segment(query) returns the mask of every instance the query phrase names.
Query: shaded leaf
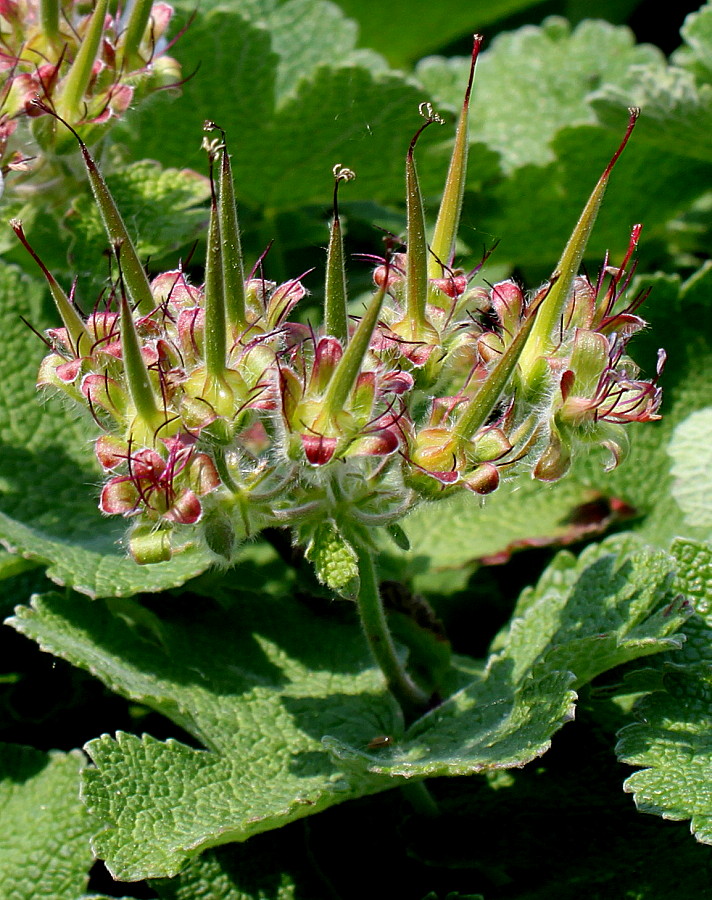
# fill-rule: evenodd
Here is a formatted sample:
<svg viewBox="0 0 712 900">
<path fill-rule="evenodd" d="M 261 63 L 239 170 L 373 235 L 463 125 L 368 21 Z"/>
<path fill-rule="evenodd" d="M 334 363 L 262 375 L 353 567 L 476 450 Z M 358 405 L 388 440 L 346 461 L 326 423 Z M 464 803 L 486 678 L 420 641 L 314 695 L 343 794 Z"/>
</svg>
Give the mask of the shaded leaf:
<svg viewBox="0 0 712 900">
<path fill-rule="evenodd" d="M 362 43 L 376 49 L 387 57 L 393 66 L 402 66 L 429 52 L 433 51 L 474 30 L 481 30 L 498 20 L 528 7 L 537 5 L 541 0 L 493 0 L 475 5 L 463 4 L 456 0 L 420 6 L 417 15 L 413 16 L 413 6 L 406 0 L 391 0 L 387 5 L 373 0 L 339 0 L 339 5 L 347 14 L 358 21 Z"/>
<path fill-rule="evenodd" d="M 389 543 L 384 549 L 390 556 L 387 572 L 392 568 L 404 578 L 412 579 L 417 590 L 444 592 L 461 588 L 476 563 L 505 563 L 516 549 L 570 543 L 595 534 L 607 526 L 614 516 L 603 497 L 570 477 L 553 486 L 535 482 L 527 475 L 503 485 L 483 502 L 469 494 L 457 496 L 451 500 L 422 506 L 403 522 L 411 550 L 397 556 Z"/>
<path fill-rule="evenodd" d="M 528 26 L 499 35 L 478 59 L 470 140 L 483 143 L 501 155 L 504 172 L 508 174 L 525 165 L 545 165 L 556 157 L 549 143 L 562 128 L 595 123 L 596 117 L 587 98 L 591 91 L 603 82 L 615 84 L 623 80 L 632 65 L 657 62 L 659 67 L 664 64 L 661 54 L 651 45 L 636 45 L 633 33 L 627 28 L 613 26 L 603 21 L 585 20 L 574 29 L 563 19 L 551 16 L 539 27 Z M 435 102 L 446 103 L 456 108 L 461 104 L 462 84 L 466 82 L 469 58 L 428 58 L 420 63 L 415 71 Z"/>
<path fill-rule="evenodd" d="M 682 668 L 669 666 L 664 673 L 662 689 L 651 694 L 637 705 L 636 713 L 641 721 L 621 729 L 617 752 L 622 761 L 631 765 L 647 767 L 629 776 L 623 788 L 633 794 L 638 810 L 674 820 L 691 819 L 691 831 L 699 841 L 712 845 L 712 708 L 709 703 L 712 690 L 712 672 L 707 662 Z"/>
<path fill-rule="evenodd" d="M 75 900 L 86 887 L 93 858 L 89 844 L 91 828 L 88 816 L 79 799 L 79 773 L 87 762 L 79 750 L 67 754 L 56 752 L 47 754 L 30 748 L 3 743 L 0 747 L 0 880 L 5 900 L 33 900 L 40 897 L 51 897 L 55 900 Z"/>
<path fill-rule="evenodd" d="M 385 70 L 382 60 L 362 52 L 351 53 L 355 29 L 332 5 L 316 0 L 292 0 L 270 13 L 239 5 L 201 11 L 192 26 L 181 58 L 185 71 L 201 68 L 183 88 L 179 114 L 170 115 L 167 98 L 157 98 L 152 105 L 136 112 L 123 140 L 139 154 L 160 160 L 165 165 L 204 168 L 199 148 L 203 119 L 213 119 L 226 131 L 232 154 L 239 200 L 267 209 L 293 209 L 307 203 L 323 204 L 331 194 L 331 167 L 339 161 L 358 172 L 358 179 L 349 192 L 349 200 L 402 197 L 403 163 L 408 138 L 418 123 L 417 108 L 423 94 L 402 75 Z M 155 118 L 171 120 L 168 130 L 155 129 Z M 294 41 L 292 29 L 305 38 Z"/>
<path fill-rule="evenodd" d="M 712 843 L 712 793 L 710 789 L 712 764 L 712 668 L 712 544 L 679 539 L 673 543 L 672 551 L 679 563 L 675 586 L 694 606 L 696 613 L 683 628 L 687 638 L 683 651 L 664 662 L 656 678 L 650 680 L 650 692 L 636 704 L 633 714 L 636 721 L 620 730 L 617 750 L 619 758 L 630 765 L 645 766 L 626 780 L 623 789 L 633 794 L 639 810 L 675 820 L 691 819 L 691 831 L 703 843 Z"/>
<path fill-rule="evenodd" d="M 649 551 L 636 539 L 615 537 L 586 549 L 578 560 L 566 551 L 559 553 L 536 587 L 523 592 L 510 625 L 493 643 L 493 651 L 483 675 L 411 726 L 402 740 L 381 751 L 366 751 L 327 737 L 325 743 L 340 762 L 352 773 L 412 777 L 464 774 L 523 765 L 547 751 L 553 734 L 574 715 L 575 689 L 604 671 L 633 659 L 679 647 L 683 639 L 672 636 L 690 612 L 688 605 L 671 592 L 674 561 L 665 553 Z"/>
<path fill-rule="evenodd" d="M 686 520 L 689 524 L 703 528 L 712 529 L 712 406 L 693 413 L 677 426 L 673 434 L 668 450 L 673 462 L 671 472 L 674 479 L 672 493 L 683 512 Z"/>
<path fill-rule="evenodd" d="M 200 750 L 175 741 L 121 734 L 92 741 L 86 747 L 96 767 L 84 782 L 83 796 L 95 824 L 94 848 L 116 877 L 127 880 L 172 875 L 207 846 L 237 841 L 386 785 L 382 779 L 364 778 L 350 788 L 319 742 L 325 731 L 364 746 L 375 735 L 398 728 L 393 703 L 384 691 L 381 674 L 371 667 L 368 651 L 355 622 L 345 624 L 310 614 L 288 599 L 277 601 L 246 594 L 228 611 L 175 599 L 166 604 L 161 621 L 127 600 L 114 615 L 103 602 L 49 594 L 35 600 L 31 609 L 19 607 L 13 625 L 48 650 L 95 673 L 112 689 L 170 717 L 209 750 Z"/>
</svg>

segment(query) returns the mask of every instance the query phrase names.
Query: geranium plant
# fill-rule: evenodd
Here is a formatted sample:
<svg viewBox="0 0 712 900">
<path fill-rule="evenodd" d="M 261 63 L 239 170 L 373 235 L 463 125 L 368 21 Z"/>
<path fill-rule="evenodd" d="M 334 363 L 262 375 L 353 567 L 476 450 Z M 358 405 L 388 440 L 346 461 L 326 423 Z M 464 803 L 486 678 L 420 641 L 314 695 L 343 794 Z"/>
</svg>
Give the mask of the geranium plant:
<svg viewBox="0 0 712 900">
<path fill-rule="evenodd" d="M 265 114 L 249 134 L 213 98 L 181 107 L 200 84 L 202 66 L 170 106 L 159 97 L 144 114 L 166 127 L 159 163 L 173 167 L 185 127 L 203 154 L 187 150 L 175 184 L 201 186 L 180 203 L 156 162 L 125 178 L 110 144 L 90 146 L 136 84 L 151 84 L 170 9 L 136 2 L 126 13 L 98 3 L 72 31 L 84 44 L 63 43 L 53 73 L 21 100 L 47 153 L 73 158 L 57 197 L 83 168 L 88 191 L 55 226 L 57 246 L 70 234 L 67 257 L 48 247 L 35 218 L 8 204 L 26 271 L 6 264 L 1 287 L 23 361 L 19 392 L 7 406 L 8 458 L 17 471 L 0 524 L 7 587 L 35 594 L 7 624 L 131 701 L 123 720 L 87 731 L 78 751 L 41 757 L 7 745 L 7 810 L 25 827 L 9 844 L 6 878 L 20 897 L 47 888 L 59 897 L 79 897 L 95 858 L 120 882 L 145 881 L 159 897 L 361 895 L 331 872 L 324 837 L 307 840 L 320 861 L 291 858 L 289 834 L 363 804 L 397 803 L 375 795 L 401 787 L 409 853 L 441 874 L 467 866 L 471 880 L 436 876 L 418 895 L 513 897 L 495 868 L 474 848 L 445 851 L 480 807 L 507 810 L 553 741 L 579 708 L 597 740 L 619 728 L 621 760 L 644 767 L 625 782 L 641 809 L 691 821 L 702 842 L 712 841 L 697 787 L 705 774 L 685 748 L 705 730 L 694 717 L 709 674 L 707 477 L 696 456 L 709 431 L 705 405 L 705 267 L 683 284 L 670 275 L 642 276 L 646 235 L 616 207 L 612 251 L 597 252 L 595 226 L 610 179 L 635 212 L 620 168 L 642 152 L 644 182 L 665 128 L 646 126 L 647 109 L 664 122 L 661 78 L 703 79 L 707 8 L 690 19 L 677 67 L 627 42 L 640 74 L 622 71 L 584 102 L 619 131 L 579 124 L 601 172 L 575 214 L 548 201 L 533 219 L 532 242 L 547 247 L 546 218 L 569 219 L 570 236 L 517 271 L 493 239 L 481 251 L 469 225 L 475 189 L 468 152 L 475 141 L 487 168 L 500 153 L 499 185 L 491 172 L 478 187 L 494 204 L 530 177 L 525 152 L 505 147 L 471 109 L 514 37 L 504 34 L 480 59 L 480 35 L 466 61 L 425 60 L 415 72 L 447 109 L 456 87 L 464 95 L 451 136 L 432 142 L 448 126 L 429 102 L 412 103 L 412 84 L 350 45 L 348 23 L 328 3 L 291 1 L 269 8 L 209 9 L 180 37 L 187 53 L 213 42 L 213 78 L 232 63 L 220 49 L 232 30 L 255 59 L 267 32 L 285 65 L 270 82 L 278 100 L 270 113 L 259 93 L 259 72 L 244 76 Z M 378 145 L 394 141 L 394 121 L 411 116 L 398 156 L 405 162 L 405 201 L 399 208 L 387 173 L 375 191 L 379 228 L 365 253 L 351 255 L 346 231 L 364 228 L 370 161 L 351 165 L 364 149 L 346 140 L 320 167 L 323 196 L 333 193 L 321 279 L 313 270 L 312 157 L 298 180 L 301 123 L 289 117 L 330 84 L 359 82 L 367 105 L 403 94 Z M 675 228 L 653 213 L 654 252 L 672 268 L 703 252 L 690 235 L 706 207 L 669 164 L 664 176 L 678 191 Z M 517 600 L 486 564 L 507 562 L 515 549 L 581 541 L 589 546 L 552 555 Z M 585 21 L 573 34 L 559 19 L 519 39 L 560 42 L 580 62 L 587 41 L 621 42 L 620 31 Z M 53 5 L 8 5 L 18 67 L 36 14 L 47 46 L 61 45 Z M 21 858 L 27 839 L 48 848 L 52 819 L 62 824 L 70 850 L 38 883 Z M 274 143 L 281 130 L 291 136 L 293 181 L 256 152 L 262 132 Z M 342 47 L 338 64 L 315 42 L 311 61 L 290 43 L 328 12 L 324 39 Z M 552 146 L 567 176 L 581 142 L 571 117 Z M 150 143 L 157 129 L 138 113 L 119 131 L 125 148 Z M 82 69 L 81 110 L 64 101 Z M 146 260 L 153 243 L 158 260 L 183 247 L 169 269 Z M 38 377 L 30 372 L 40 338 L 45 345 Z M 683 331 L 695 352 L 676 360 Z M 202 217 L 204 241 L 186 246 Z M 627 354 L 641 344 L 644 370 Z M 620 532 L 593 544 L 608 527 Z"/>
</svg>

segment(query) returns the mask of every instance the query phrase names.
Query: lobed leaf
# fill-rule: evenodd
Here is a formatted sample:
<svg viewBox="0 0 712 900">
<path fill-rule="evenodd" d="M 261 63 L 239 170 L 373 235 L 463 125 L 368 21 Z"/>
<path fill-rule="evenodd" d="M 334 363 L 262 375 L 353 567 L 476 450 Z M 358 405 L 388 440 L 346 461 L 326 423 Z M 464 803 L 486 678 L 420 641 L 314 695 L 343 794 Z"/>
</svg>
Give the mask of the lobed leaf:
<svg viewBox="0 0 712 900">
<path fill-rule="evenodd" d="M 646 767 L 628 777 L 623 789 L 633 794 L 638 810 L 673 820 L 691 819 L 691 831 L 701 843 L 712 844 L 712 710 L 709 699 L 712 691 L 712 672 L 707 662 L 683 667 L 668 666 L 664 672 L 661 689 L 649 695 L 635 707 L 640 721 L 621 729 L 617 751 L 619 758 L 630 765 Z"/>
<path fill-rule="evenodd" d="M 596 123 L 596 116 L 587 98 L 593 88 L 602 83 L 615 85 L 625 78 L 631 66 L 657 62 L 659 68 L 664 64 L 660 51 L 649 45 L 636 45 L 634 35 L 629 29 L 590 19 L 582 21 L 574 30 L 563 18 L 549 17 L 540 27 L 528 26 L 498 35 L 480 56 L 473 94 L 473 113 L 471 119 L 471 141 L 483 143 L 500 154 L 504 172 L 508 175 L 525 165 L 546 165 L 556 157 L 549 143 L 562 128 Z M 434 101 L 460 107 L 462 84 L 466 84 L 469 60 L 463 57 L 451 58 L 429 57 L 419 64 L 415 71 Z"/>
<path fill-rule="evenodd" d="M 113 690 L 166 715 L 208 749 L 198 749 L 172 739 L 163 741 L 121 733 L 92 740 L 86 748 L 96 767 L 84 781 L 83 797 L 94 822 L 93 848 L 117 878 L 126 880 L 173 875 L 191 858 L 210 846 L 238 841 L 353 797 L 389 786 L 382 779 L 367 777 L 349 786 L 319 742 L 325 731 L 364 746 L 374 735 L 397 728 L 395 710 L 355 623 L 310 614 L 290 599 L 265 601 L 265 597 L 246 593 L 228 610 L 177 598 L 166 603 L 160 620 L 129 600 L 114 611 L 102 601 L 89 602 L 76 595 L 64 598 L 52 593 L 35 599 L 31 608 L 19 607 L 12 625 L 51 652 L 93 672 Z"/>
<path fill-rule="evenodd" d="M 687 603 L 672 592 L 673 559 L 661 551 L 651 551 L 633 537 L 614 537 L 586 549 L 578 560 L 566 551 L 559 553 L 536 587 L 523 592 L 509 627 L 493 643 L 492 654 L 482 676 L 450 697 L 443 704 L 412 725 L 401 740 L 381 751 L 366 751 L 331 738 L 323 739 L 336 758 L 352 773 L 412 777 L 470 774 L 487 770 L 522 766 L 547 751 L 553 734 L 574 715 L 575 689 L 608 669 L 637 658 L 681 647 L 682 639 L 673 635 L 691 611 Z"/>
<path fill-rule="evenodd" d="M 679 563 L 675 586 L 693 602 L 696 613 L 685 626 L 687 641 L 682 652 L 664 661 L 657 678 L 651 681 L 649 691 L 635 706 L 633 712 L 636 722 L 620 729 L 617 755 L 625 763 L 644 767 L 625 780 L 624 790 L 633 794 L 638 810 L 674 820 L 691 819 L 691 830 L 702 843 L 712 844 L 712 793 L 709 788 L 712 769 L 712 672 L 709 665 L 712 658 L 712 544 L 686 539 L 673 542 L 672 551 Z"/>
<path fill-rule="evenodd" d="M 349 192 L 349 200 L 401 197 L 403 160 L 408 135 L 418 123 L 417 108 L 423 94 L 401 74 L 388 71 L 378 56 L 355 50 L 355 29 L 332 5 L 319 0 L 292 0 L 274 9 L 243 2 L 199 11 L 180 59 L 185 71 L 199 70 L 184 86 L 179 115 L 171 115 L 167 98 L 159 98 L 150 106 L 136 112 L 122 141 L 142 155 L 160 160 L 165 165 L 203 167 L 198 148 L 203 120 L 214 120 L 226 132 L 232 150 L 238 200 L 268 210 L 293 209 L 307 203 L 323 204 L 330 194 L 330 168 L 339 161 L 358 172 L 358 179 Z M 155 118 L 171 120 L 169 129 L 156 129 Z"/>
</svg>

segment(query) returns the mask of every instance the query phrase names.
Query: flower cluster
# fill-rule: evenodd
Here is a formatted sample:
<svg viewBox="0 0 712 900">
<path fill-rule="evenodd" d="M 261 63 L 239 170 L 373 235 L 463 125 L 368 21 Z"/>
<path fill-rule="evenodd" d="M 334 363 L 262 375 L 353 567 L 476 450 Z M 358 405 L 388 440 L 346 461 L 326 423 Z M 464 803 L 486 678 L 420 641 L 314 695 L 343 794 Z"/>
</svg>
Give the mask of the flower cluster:
<svg viewBox="0 0 712 900">
<path fill-rule="evenodd" d="M 270 524 L 291 527 L 325 583 L 350 596 L 357 578 L 355 545 L 368 545 L 370 528 L 384 525 L 397 540 L 404 538 L 396 522 L 421 499 L 436 500 L 462 490 L 483 496 L 495 490 L 503 476 L 527 467 L 536 478 L 549 481 L 563 476 L 578 444 L 605 446 L 615 466 L 625 453 L 624 424 L 656 419 L 661 396 L 655 382 L 641 380 L 624 351 L 629 338 L 645 324 L 635 313 L 642 297 L 627 303 L 637 226 L 621 268 L 606 265 L 595 284 L 577 274 L 586 241 L 612 167 L 633 129 L 635 110 L 622 144 L 599 181 L 552 278 L 529 297 L 513 279 L 485 288 L 472 285 L 474 275 L 452 267 L 465 176 L 469 95 L 480 38 L 476 39 L 470 76 L 439 216 L 428 243 L 415 160 L 417 136 L 438 119 L 424 104 L 425 123 L 412 140 L 406 157 L 407 237 L 403 253 L 388 245 L 374 272 L 375 291 L 354 316 L 347 297 L 338 190 L 354 174 L 339 165 L 334 168 L 334 213 L 327 256 L 324 319 L 320 326 L 290 320 L 291 311 L 307 292 L 300 278 L 279 285 L 264 278 L 262 258 L 250 273 L 244 273 L 230 160 L 221 131 L 207 122 L 209 152 L 213 190 L 204 286 L 194 287 L 180 268 L 148 280 L 98 170 L 83 147 L 89 177 L 114 246 L 119 275 L 111 295 L 86 318 L 44 269 L 64 325 L 46 333 L 51 349 L 40 370 L 39 385 L 57 388 L 88 408 L 102 432 L 95 451 L 107 478 L 100 497 L 101 511 L 134 519 L 128 546 L 139 563 L 165 559 L 197 536 L 219 557 L 231 561 L 241 540 Z M 14 229 L 32 253 L 18 222 Z"/>
<path fill-rule="evenodd" d="M 86 142 L 93 142 L 134 102 L 150 92 L 180 82 L 180 66 L 171 58 L 163 54 L 165 33 L 173 13 L 169 5 L 148 0 L 138 0 L 127 9 L 109 13 L 107 0 L 97 0 L 91 12 L 85 13 L 87 3 L 71 0 L 6 0 L 0 4 L 0 164 L 4 171 L 23 168 L 27 162 L 26 153 L 19 150 L 13 140 L 19 121 L 28 117 L 32 122 L 33 136 L 42 151 L 63 152 L 72 147 L 72 136 L 55 118 L 45 116 L 46 106 L 79 131 Z"/>
</svg>

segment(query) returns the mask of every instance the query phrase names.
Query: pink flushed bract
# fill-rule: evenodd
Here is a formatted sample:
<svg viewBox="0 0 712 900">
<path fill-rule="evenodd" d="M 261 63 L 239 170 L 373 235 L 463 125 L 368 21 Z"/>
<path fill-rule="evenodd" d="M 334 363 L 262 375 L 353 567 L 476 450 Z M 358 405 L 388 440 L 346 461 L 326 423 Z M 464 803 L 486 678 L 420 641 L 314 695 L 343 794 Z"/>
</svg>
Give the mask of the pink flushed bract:
<svg viewBox="0 0 712 900">
<path fill-rule="evenodd" d="M 391 526 L 422 500 L 436 500 L 464 491 L 480 497 L 494 492 L 503 480 L 525 469 L 544 482 L 564 476 L 579 446 L 601 446 L 611 467 L 626 454 L 626 424 L 657 419 L 661 396 L 656 380 L 643 380 L 627 354 L 628 341 L 644 324 L 637 314 L 642 297 L 627 300 L 639 227 L 634 229 L 629 252 L 616 269 L 606 260 L 596 283 L 578 275 L 581 256 L 614 163 L 629 137 L 638 112 L 632 111 L 627 133 L 597 185 L 550 280 L 529 294 L 513 279 L 482 288 L 453 259 L 465 180 L 470 85 L 480 38 L 475 41 L 470 79 L 435 232 L 428 243 L 415 159 L 418 135 L 439 119 L 424 105 L 426 121 L 410 143 L 406 160 L 408 229 L 404 252 L 387 248 L 373 271 L 375 291 L 356 312 L 348 305 L 338 191 L 354 174 L 340 164 L 334 167 L 334 214 L 331 226 L 322 325 L 308 325 L 290 318 L 307 291 L 308 274 L 278 284 L 262 276 L 268 257 L 250 273 L 244 271 L 229 155 L 220 129 L 206 122 L 213 190 L 204 284 L 192 284 L 180 268 L 148 281 L 113 209 L 111 238 L 123 274 L 108 305 L 83 318 L 43 266 L 63 322 L 46 336 L 53 349 L 42 364 L 39 382 L 88 405 L 101 432 L 95 449 L 107 476 L 100 498 L 101 511 L 133 520 L 128 544 L 138 562 L 160 561 L 193 540 L 204 541 L 217 556 L 231 562 L 242 539 L 269 525 L 289 526 L 312 559 L 323 561 L 322 540 L 342 559 L 351 559 L 350 543 L 365 544 L 370 527 Z M 99 204 L 113 203 L 85 146 L 81 149 Z M 328 560 L 317 574 L 337 590 L 351 590 L 352 577 L 331 580 Z M 29 248 L 19 223 L 15 230 Z"/>
</svg>

